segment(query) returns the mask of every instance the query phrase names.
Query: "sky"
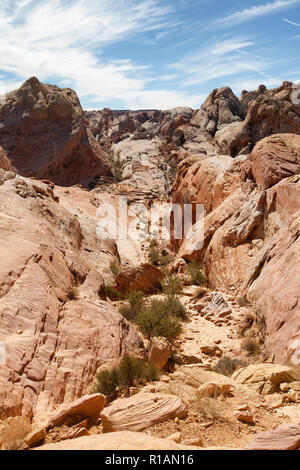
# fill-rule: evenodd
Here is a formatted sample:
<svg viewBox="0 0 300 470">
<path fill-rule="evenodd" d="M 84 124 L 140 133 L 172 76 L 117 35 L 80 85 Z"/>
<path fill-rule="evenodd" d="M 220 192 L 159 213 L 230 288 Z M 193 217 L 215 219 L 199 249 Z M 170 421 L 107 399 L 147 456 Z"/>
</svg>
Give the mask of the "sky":
<svg viewBox="0 0 300 470">
<path fill-rule="evenodd" d="M 80 0 L 0 0 L 0 95 L 17 88 L 29 77 L 36 76 L 43 82 L 74 89 L 80 98 L 83 108 L 89 110 L 107 107 L 114 109 L 168 109 L 178 106 L 198 108 L 212 90 L 229 85 L 238 96 L 243 89 L 254 90 L 262 83 L 271 88 L 281 84 L 285 80 L 300 83 L 300 0 Z"/>
</svg>

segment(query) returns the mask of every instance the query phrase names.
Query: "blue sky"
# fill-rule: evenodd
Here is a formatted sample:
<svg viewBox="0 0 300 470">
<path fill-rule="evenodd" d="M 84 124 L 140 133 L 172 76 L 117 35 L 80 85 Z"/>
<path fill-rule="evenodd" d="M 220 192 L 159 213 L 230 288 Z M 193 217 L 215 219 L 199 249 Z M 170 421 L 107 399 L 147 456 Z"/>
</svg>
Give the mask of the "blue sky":
<svg viewBox="0 0 300 470">
<path fill-rule="evenodd" d="M 300 0 L 176 0 L 0 0 L 0 94 L 16 88 L 29 77 L 35 75 L 42 81 L 76 89 L 84 109 L 100 109 L 104 107 L 115 109 L 140 109 L 153 108 L 166 109 L 177 106 L 190 106 L 197 109 L 212 89 L 229 84 L 237 95 L 244 89 L 256 89 L 261 82 L 272 88 L 285 80 L 300 82 L 299 46 L 300 42 Z"/>
</svg>

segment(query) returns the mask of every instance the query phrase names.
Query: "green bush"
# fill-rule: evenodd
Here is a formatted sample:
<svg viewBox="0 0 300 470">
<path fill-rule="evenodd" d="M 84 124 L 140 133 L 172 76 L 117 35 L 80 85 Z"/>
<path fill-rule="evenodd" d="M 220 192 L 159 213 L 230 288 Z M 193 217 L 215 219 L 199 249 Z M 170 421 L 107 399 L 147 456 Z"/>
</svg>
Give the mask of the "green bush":
<svg viewBox="0 0 300 470">
<path fill-rule="evenodd" d="M 124 294 L 123 294 L 112 286 L 113 285 L 106 285 L 105 288 L 105 294 L 109 299 L 113 301 L 124 300 Z"/>
<path fill-rule="evenodd" d="M 116 276 L 120 273 L 121 269 L 120 263 L 116 260 L 113 260 L 110 264 L 110 269 L 113 275 Z"/>
<path fill-rule="evenodd" d="M 182 290 L 183 284 L 181 280 L 178 276 L 174 275 L 167 274 L 163 281 L 162 280 L 162 285 L 163 293 L 169 296 L 174 296 L 177 294 Z"/>
<path fill-rule="evenodd" d="M 136 321 L 136 319 L 138 314 L 140 310 L 140 305 L 133 305 L 135 306 L 127 305 L 122 305 L 119 309 L 119 313 L 126 319 L 129 321 L 137 322 Z"/>
<path fill-rule="evenodd" d="M 202 286 L 207 285 L 208 280 L 204 275 L 199 265 L 194 261 L 193 261 L 187 265 L 186 269 L 190 277 L 190 280 L 193 285 L 197 285 Z"/>
<path fill-rule="evenodd" d="M 160 257 L 159 251 L 154 247 L 150 247 L 149 252 L 149 262 L 154 265 L 157 266 L 159 265 Z"/>
<path fill-rule="evenodd" d="M 247 362 L 237 359 L 233 359 L 229 357 L 225 356 L 226 357 L 220 358 L 218 362 L 214 369 L 214 371 L 220 374 L 230 377 L 234 373 L 236 369 L 247 366 Z"/>
<path fill-rule="evenodd" d="M 97 382 L 93 393 L 102 393 L 108 397 L 110 397 L 115 391 L 118 386 L 126 386 L 128 387 L 133 385 L 139 381 L 154 381 L 159 379 L 159 370 L 154 365 L 137 358 L 131 357 L 128 355 L 124 355 L 120 362 L 119 366 L 109 370 L 104 370 L 99 372 L 96 377 Z"/>
<path fill-rule="evenodd" d="M 144 295 L 144 293 L 140 291 L 132 291 L 127 294 L 127 299 L 131 306 L 137 306 L 141 305 Z"/>
<path fill-rule="evenodd" d="M 179 298 L 173 296 L 169 296 L 164 302 L 166 309 L 167 312 L 172 316 L 180 318 L 181 320 L 185 320 L 186 318 L 186 309 L 184 306 L 181 302 Z"/>
<path fill-rule="evenodd" d="M 138 313 L 137 317 L 136 322 L 143 334 L 147 335 L 149 339 L 154 336 L 161 336 L 165 337 L 170 341 L 174 340 L 178 336 L 181 331 L 181 326 L 179 320 L 176 316 L 173 316 L 167 305 L 168 299 L 165 301 L 160 301 L 154 300 L 149 307 L 143 309 Z"/>
</svg>

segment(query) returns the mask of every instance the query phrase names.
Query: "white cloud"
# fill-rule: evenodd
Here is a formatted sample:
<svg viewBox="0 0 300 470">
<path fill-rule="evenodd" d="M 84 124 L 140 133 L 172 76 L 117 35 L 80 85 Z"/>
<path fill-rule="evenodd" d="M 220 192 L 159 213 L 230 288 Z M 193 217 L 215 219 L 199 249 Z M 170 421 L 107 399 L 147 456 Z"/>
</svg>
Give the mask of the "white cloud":
<svg viewBox="0 0 300 470">
<path fill-rule="evenodd" d="M 290 24 L 295 26 L 300 27 L 300 24 L 297 23 L 285 18 L 282 18 L 282 20 Z"/>
<path fill-rule="evenodd" d="M 210 26 L 224 26 L 224 27 L 236 25 L 250 20 L 270 14 L 278 12 L 293 6 L 300 3 L 300 0 L 275 0 L 274 2 L 270 2 L 262 5 L 258 5 L 235 12 L 227 16 L 220 18 L 216 19 Z"/>
<path fill-rule="evenodd" d="M 247 52 L 248 48 L 255 46 L 255 43 L 246 39 L 238 37 L 234 37 L 223 41 L 219 40 L 210 46 L 179 61 L 170 65 L 170 68 L 183 72 L 186 76 L 183 82 L 186 85 L 192 85 L 204 83 L 214 79 L 219 79 L 223 77 L 227 77 L 247 72 L 256 72 L 262 75 L 269 62 L 264 58 L 257 57 Z"/>
<path fill-rule="evenodd" d="M 102 50 L 110 44 L 125 40 L 145 31 L 165 31 L 168 26 L 173 27 L 177 25 L 171 6 L 161 6 L 160 0 L 118 0 L 117 4 L 112 0 L 95 1 L 91 0 L 18 0 L 13 2 L 9 0 L 2 0 L 0 4 L 0 26 L 2 35 L 6 39 L 0 43 L 0 70 L 12 78 L 6 80 L 6 90 L 12 90 L 16 84 L 34 75 L 43 81 L 58 82 L 75 89 L 81 98 L 88 102 L 99 103 L 99 108 L 114 100 L 122 100 L 125 107 L 133 108 L 140 103 L 147 107 L 152 107 L 153 101 L 157 107 L 177 106 L 189 97 L 168 90 L 152 91 L 146 89 L 147 84 L 152 80 L 148 73 L 149 67 L 135 63 L 129 59 L 116 61 L 105 58 Z"/>
</svg>

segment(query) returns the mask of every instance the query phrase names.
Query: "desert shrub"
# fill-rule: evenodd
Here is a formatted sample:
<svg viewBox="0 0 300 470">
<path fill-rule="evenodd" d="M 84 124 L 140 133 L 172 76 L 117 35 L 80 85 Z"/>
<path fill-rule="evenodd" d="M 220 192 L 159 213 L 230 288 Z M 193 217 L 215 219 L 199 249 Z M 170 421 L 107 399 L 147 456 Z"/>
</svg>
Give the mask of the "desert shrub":
<svg viewBox="0 0 300 470">
<path fill-rule="evenodd" d="M 181 280 L 178 276 L 169 274 L 167 272 L 166 276 L 162 282 L 162 287 L 163 293 L 169 296 L 174 296 L 180 292 L 182 290 L 183 284 Z"/>
<path fill-rule="evenodd" d="M 112 368 L 114 369 L 100 371 L 96 376 L 97 384 L 95 388 L 95 393 L 102 393 L 107 396 L 110 396 L 115 390 L 118 385 L 119 381 L 118 370 L 117 368 Z"/>
<path fill-rule="evenodd" d="M 159 251 L 154 247 L 150 247 L 149 252 L 149 262 L 154 265 L 157 266 L 159 265 L 160 257 Z"/>
<path fill-rule="evenodd" d="M 127 294 L 127 299 L 128 301 L 132 307 L 135 306 L 141 305 L 144 295 L 144 293 L 140 291 L 132 291 Z"/>
<path fill-rule="evenodd" d="M 175 315 L 174 317 L 168 308 L 166 301 L 160 301 L 154 300 L 149 307 L 143 309 L 138 313 L 137 317 L 136 322 L 142 333 L 148 336 L 149 339 L 154 336 L 161 336 L 165 337 L 170 341 L 174 340 L 178 336 L 181 331 L 181 326 L 179 320 Z"/>
<path fill-rule="evenodd" d="M 129 321 L 137 322 L 136 321 L 136 319 L 138 314 L 140 310 L 140 305 L 133 305 L 135 306 L 127 305 L 122 305 L 119 309 L 119 313 L 126 319 Z"/>
<path fill-rule="evenodd" d="M 168 297 L 164 302 L 165 307 L 167 312 L 171 315 L 175 317 L 182 319 L 180 320 L 185 320 L 186 318 L 186 313 L 187 313 L 186 309 L 178 297 L 170 296 L 168 296 Z"/>
<path fill-rule="evenodd" d="M 196 411 L 197 411 L 203 416 L 208 419 L 220 419 L 222 418 L 222 414 L 223 404 L 219 402 L 217 398 L 209 397 L 204 397 L 202 398 L 198 398 L 195 402 L 194 407 Z"/>
<path fill-rule="evenodd" d="M 78 289 L 76 287 L 72 287 L 67 293 L 67 298 L 70 300 L 76 300 L 78 297 Z"/>
<path fill-rule="evenodd" d="M 110 264 L 110 269 L 113 275 L 116 276 L 120 273 L 121 268 L 120 264 L 117 260 L 113 260 Z"/>
<path fill-rule="evenodd" d="M 96 377 L 96 385 L 93 392 L 98 393 L 102 393 L 108 397 L 113 394 L 118 386 L 131 386 L 140 381 L 154 381 L 159 379 L 159 370 L 154 365 L 137 358 L 132 357 L 128 355 L 124 355 L 120 362 L 120 364 L 112 369 L 103 370 L 98 373 Z"/>
<path fill-rule="evenodd" d="M 242 296 L 237 299 L 237 301 L 238 305 L 242 307 L 245 306 L 249 305 L 250 302 L 249 301 L 247 297 L 248 296 Z"/>
<path fill-rule="evenodd" d="M 113 301 L 124 300 L 124 294 L 122 294 L 119 290 L 115 289 L 112 285 L 106 285 L 105 288 L 105 294 L 109 299 Z"/>
<path fill-rule="evenodd" d="M 250 354 L 248 355 L 255 355 L 259 353 L 260 351 L 259 345 L 258 345 L 256 341 L 250 338 L 246 338 L 242 343 L 241 346 L 242 350 L 246 351 Z"/>
<path fill-rule="evenodd" d="M 163 251 L 160 256 L 160 265 L 162 266 L 166 266 L 172 262 L 174 258 L 171 254 L 168 253 Z"/>
<path fill-rule="evenodd" d="M 253 316 L 254 315 L 248 314 L 243 317 L 239 326 L 238 331 L 240 336 L 244 336 L 246 331 L 250 329 L 253 325 L 255 320 Z"/>
<path fill-rule="evenodd" d="M 207 284 L 208 280 L 204 275 L 199 265 L 194 261 L 193 261 L 187 265 L 186 269 L 190 277 L 190 280 L 192 284 L 196 285 L 203 286 Z"/>
<path fill-rule="evenodd" d="M 214 369 L 214 371 L 220 374 L 230 377 L 235 371 L 237 369 L 241 367 L 245 367 L 247 364 L 246 362 L 238 359 L 233 359 L 229 357 L 225 356 L 226 357 L 220 358 L 218 362 Z"/>
</svg>

